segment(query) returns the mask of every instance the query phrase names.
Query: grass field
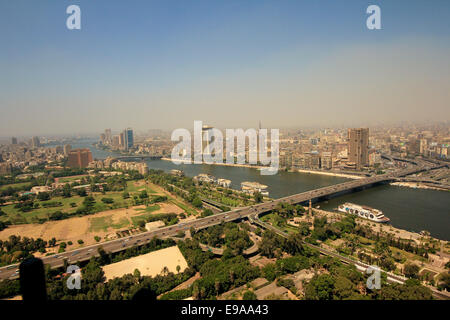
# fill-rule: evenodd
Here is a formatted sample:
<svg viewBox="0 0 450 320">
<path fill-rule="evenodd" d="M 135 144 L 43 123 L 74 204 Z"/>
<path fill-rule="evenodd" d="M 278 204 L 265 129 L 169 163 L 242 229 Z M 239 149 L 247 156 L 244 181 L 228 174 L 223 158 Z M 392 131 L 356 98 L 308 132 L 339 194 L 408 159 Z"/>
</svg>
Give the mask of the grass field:
<svg viewBox="0 0 450 320">
<path fill-rule="evenodd" d="M 4 185 L 0 186 L 0 191 L 8 189 L 9 187 L 16 188 L 22 187 L 28 185 L 30 185 L 30 182 L 22 182 L 24 183 L 19 183 Z"/>
<path fill-rule="evenodd" d="M 141 182 L 143 181 L 138 182 L 134 181 L 128 181 L 127 183 L 127 187 L 126 191 L 130 193 L 139 193 L 144 190 L 146 190 L 148 194 L 153 194 L 157 193 L 157 192 L 148 186 Z"/>
<path fill-rule="evenodd" d="M 63 177 L 57 178 L 59 183 L 70 183 L 75 181 L 80 180 L 84 177 L 88 177 L 88 175 L 79 175 L 77 176 L 73 176 Z"/>
<path fill-rule="evenodd" d="M 54 212 L 59 211 L 75 216 L 76 211 L 82 204 L 85 198 L 74 194 L 71 198 L 64 198 L 60 196 L 51 198 L 51 200 L 42 202 L 37 200 L 33 203 L 38 203 L 40 207 L 27 212 L 21 212 L 18 208 L 14 208 L 14 204 L 3 206 L 0 209 L 7 214 L 0 216 L 0 221 L 5 221 L 9 220 L 13 224 L 39 223 L 39 219 L 48 219 L 49 215 Z M 133 206 L 133 196 L 139 194 L 143 190 L 147 190 L 148 194 L 159 195 L 168 195 L 168 200 L 166 203 L 172 204 L 180 208 L 189 215 L 196 215 L 197 213 L 195 209 L 169 195 L 162 192 L 158 192 L 156 187 L 152 188 L 151 185 L 145 185 L 144 180 L 140 181 L 128 181 L 126 191 L 130 193 L 130 199 L 123 199 L 123 192 L 107 192 L 104 194 L 98 193 L 92 194 L 96 202 L 93 207 L 93 213 L 97 212 L 101 212 L 113 209 L 124 208 Z M 161 208 L 158 206 L 152 206 L 142 209 L 143 213 L 150 213 Z M 42 205 L 49 202 L 61 202 L 60 206 L 46 208 Z M 110 198 L 115 202 L 111 204 L 106 204 L 101 201 L 102 198 Z M 101 226 L 107 223 L 99 221 L 98 228 L 102 230 Z M 79 179 L 80 175 L 73 177 L 66 177 L 69 179 Z M 126 226 L 127 224 L 124 219 L 119 225 Z M 9 185 L 14 186 L 27 184 L 26 182 L 19 184 Z"/>
<path fill-rule="evenodd" d="M 149 217 L 153 215 L 152 211 L 153 212 L 158 210 L 161 208 L 157 205 L 153 205 L 155 206 L 148 207 L 142 210 L 143 209 L 139 209 L 136 211 L 140 211 L 145 212 L 144 214 L 131 217 L 132 222 L 134 226 L 138 226 L 141 221 L 142 221 L 146 222 Z"/>
<path fill-rule="evenodd" d="M 81 206 L 84 200 L 84 197 L 76 196 L 69 197 L 71 198 L 55 197 L 48 201 L 35 201 L 35 203 L 39 203 L 40 207 L 29 212 L 22 212 L 18 209 L 14 208 L 14 204 L 3 206 L 1 207 L 2 211 L 6 213 L 6 215 L 0 216 L 0 221 L 10 220 L 14 224 L 31 223 L 35 223 L 38 218 L 48 218 L 48 214 L 58 211 L 64 212 L 70 214 L 75 214 L 77 208 Z M 101 194 L 94 194 L 93 196 L 96 202 L 93 211 L 98 212 L 124 207 L 132 205 L 132 199 L 122 199 L 122 192 L 107 192 L 105 195 Z M 46 208 L 42 205 L 48 202 L 60 202 L 63 204 L 56 207 Z M 100 200 L 105 197 L 114 199 L 114 204 L 105 204 Z M 71 203 L 73 203 L 77 206 L 72 207 Z"/>
</svg>

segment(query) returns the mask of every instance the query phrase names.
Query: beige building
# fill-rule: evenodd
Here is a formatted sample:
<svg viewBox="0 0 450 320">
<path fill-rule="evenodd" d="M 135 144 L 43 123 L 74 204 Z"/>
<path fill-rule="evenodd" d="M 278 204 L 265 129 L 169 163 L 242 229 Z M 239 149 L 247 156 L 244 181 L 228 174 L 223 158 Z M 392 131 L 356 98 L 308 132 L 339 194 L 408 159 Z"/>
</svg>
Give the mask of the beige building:
<svg viewBox="0 0 450 320">
<path fill-rule="evenodd" d="M 321 159 L 321 168 L 323 169 L 327 169 L 327 170 L 332 168 L 333 164 L 332 160 L 332 156 L 331 152 L 322 152 Z"/>
<path fill-rule="evenodd" d="M 369 158 L 368 154 L 369 148 L 369 128 L 354 128 L 352 129 L 348 129 L 348 159 L 350 163 L 355 165 L 356 169 L 360 170 L 363 167 L 369 165 Z"/>
</svg>

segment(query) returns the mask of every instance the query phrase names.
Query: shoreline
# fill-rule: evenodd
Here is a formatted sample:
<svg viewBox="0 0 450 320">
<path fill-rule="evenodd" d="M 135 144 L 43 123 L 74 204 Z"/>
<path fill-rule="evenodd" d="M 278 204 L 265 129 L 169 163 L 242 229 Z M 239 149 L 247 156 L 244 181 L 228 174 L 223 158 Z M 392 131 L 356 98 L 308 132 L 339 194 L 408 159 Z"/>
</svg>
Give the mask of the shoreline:
<svg viewBox="0 0 450 320">
<path fill-rule="evenodd" d="M 402 187 L 414 189 L 422 189 L 426 190 L 443 191 L 449 191 L 443 188 L 428 186 L 421 183 L 413 182 L 391 182 L 390 185 L 400 187 Z"/>
<path fill-rule="evenodd" d="M 347 174 L 343 173 L 328 172 L 312 170 L 302 169 L 297 169 L 294 171 L 290 171 L 293 172 L 297 172 L 310 174 L 314 174 L 330 176 L 347 178 L 351 179 L 355 179 L 355 180 L 364 178 L 364 177 L 356 175 Z"/>
<path fill-rule="evenodd" d="M 237 164 L 219 163 L 195 163 L 193 160 L 191 164 L 195 164 L 214 165 L 224 166 L 237 167 L 251 168 L 258 169 L 265 168 L 269 168 L 271 167 L 253 165 L 243 164 Z M 172 159 L 163 157 L 159 160 L 169 161 L 172 161 Z"/>
<path fill-rule="evenodd" d="M 419 232 L 401 228 L 393 226 L 391 223 L 379 223 L 368 220 L 360 217 L 356 217 L 358 223 L 370 226 L 372 228 L 377 228 L 392 235 L 396 236 L 400 236 L 404 239 L 411 239 L 417 241 L 423 241 L 421 240 L 428 237 L 424 236 L 419 233 Z M 329 215 L 335 215 L 346 216 L 346 213 L 337 212 L 329 209 L 325 210 L 320 208 L 312 208 L 313 211 L 324 214 Z M 429 238 L 442 242 L 444 246 L 450 241 L 440 238 L 435 237 L 437 236 L 430 235 Z"/>
<path fill-rule="evenodd" d="M 354 175 L 341 173 L 329 172 L 310 170 L 301 169 L 297 169 L 295 170 L 291 170 L 287 172 L 294 172 L 310 174 L 315 174 L 329 176 L 339 177 L 351 179 L 360 179 L 365 177 Z M 268 169 L 271 167 L 245 164 L 239 164 L 217 163 L 213 163 L 209 164 L 205 163 L 201 163 L 199 164 L 212 165 L 226 166 L 233 167 L 240 167 L 257 169 L 259 170 L 264 168 Z M 168 161 L 172 161 L 172 159 L 163 157 L 161 160 Z M 280 169 L 277 171 L 285 171 L 284 169 Z M 197 163 L 193 163 L 191 164 L 195 164 Z"/>
</svg>

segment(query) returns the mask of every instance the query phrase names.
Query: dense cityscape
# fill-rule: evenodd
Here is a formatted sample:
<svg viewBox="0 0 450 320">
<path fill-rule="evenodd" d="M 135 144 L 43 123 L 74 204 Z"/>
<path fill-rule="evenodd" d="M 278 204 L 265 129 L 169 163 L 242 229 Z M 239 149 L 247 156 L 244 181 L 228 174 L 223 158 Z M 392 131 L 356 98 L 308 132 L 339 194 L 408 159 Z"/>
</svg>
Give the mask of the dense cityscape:
<svg viewBox="0 0 450 320">
<path fill-rule="evenodd" d="M 170 140 L 170 132 L 156 130 L 135 136 L 131 127 L 117 134 L 108 128 L 96 138 L 12 137 L 9 142 L 1 145 L 1 205 L 0 227 L 2 294 L 3 298 L 17 294 L 17 264 L 30 255 L 44 258 L 49 263 L 51 276 L 49 286 L 60 286 L 68 276 L 63 268 L 76 261 L 85 273 L 91 268 L 103 268 L 105 291 L 114 276 L 125 281 L 128 272 L 139 279 L 139 287 L 152 280 L 162 286 L 156 292 L 161 299 L 183 298 L 254 299 L 319 299 L 325 292 L 318 292 L 320 280 L 335 283 L 325 299 L 398 298 L 415 299 L 448 298 L 450 255 L 449 235 L 437 239 L 430 230 L 405 230 L 389 223 L 390 219 L 377 209 L 341 202 L 339 208 L 321 209 L 334 195 L 318 197 L 309 194 L 303 201 L 277 200 L 271 197 L 271 187 L 256 180 L 232 184 L 231 176 L 214 177 L 206 168 L 224 164 L 200 165 L 199 173 L 191 176 L 175 165 L 161 170 L 153 165 L 162 162 L 171 163 L 170 154 L 175 142 Z M 449 147 L 450 135 L 448 123 L 436 123 L 429 126 L 376 128 L 308 129 L 284 129 L 280 135 L 280 170 L 289 175 L 332 177 L 364 183 L 365 179 L 390 176 L 385 182 L 397 187 L 446 193 L 450 190 Z M 226 270 L 236 263 L 247 272 L 244 278 L 214 284 L 211 293 L 207 278 L 220 276 L 206 273 L 207 262 L 212 256 L 221 256 Z M 389 291 L 362 291 L 360 285 L 365 276 L 357 271 L 370 264 L 379 266 L 386 274 Z M 230 219 L 231 214 L 268 203 L 273 205 L 255 216 L 240 214 Z M 64 298 L 100 299 L 104 297 L 75 292 L 64 293 Z M 348 263 L 351 258 L 350 266 L 327 269 L 324 258 Z M 107 299 L 131 299 L 130 293 L 113 291 L 111 286 Z M 160 254 L 167 264 L 148 267 L 149 260 L 151 254 Z M 262 165 L 235 164 L 236 168 L 257 171 Z M 411 174 L 390 178 L 399 171 L 412 169 Z M 80 228 L 67 232 L 68 222 L 79 224 Z M 61 299 L 63 292 L 53 291 L 51 299 Z M 341 278 L 343 273 L 353 272 L 355 278 Z M 365 189 L 351 186 L 350 193 Z M 218 221 L 204 220 L 217 216 Z M 227 170 L 235 170 L 231 164 Z"/>
</svg>

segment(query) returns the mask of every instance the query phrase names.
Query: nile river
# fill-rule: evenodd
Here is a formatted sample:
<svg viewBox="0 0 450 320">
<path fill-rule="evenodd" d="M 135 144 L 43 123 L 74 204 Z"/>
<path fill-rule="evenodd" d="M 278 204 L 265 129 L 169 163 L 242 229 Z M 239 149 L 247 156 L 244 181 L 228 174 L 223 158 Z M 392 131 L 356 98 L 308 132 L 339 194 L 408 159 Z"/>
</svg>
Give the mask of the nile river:
<svg viewBox="0 0 450 320">
<path fill-rule="evenodd" d="M 428 229 L 434 237 L 450 241 L 450 193 L 445 191 L 439 191 L 407 188 L 387 185 L 383 185 L 362 191 L 335 198 L 318 204 L 322 209 L 334 209 L 342 202 L 351 202 L 376 208 L 382 210 L 386 216 L 390 218 L 393 226 L 399 228 L 417 232 Z M 241 181 L 255 181 L 267 185 L 270 197 L 277 198 L 321 187 L 339 183 L 349 180 L 345 178 L 313 174 L 280 172 L 275 175 L 269 176 L 260 175 L 260 171 L 253 168 L 234 167 L 214 165 L 175 165 L 171 161 L 157 160 L 149 160 L 147 163 L 150 169 L 160 169 L 166 171 L 173 169 L 179 169 L 184 171 L 186 175 L 191 177 L 201 173 L 207 173 L 219 178 L 225 178 L 232 181 L 232 188 L 239 189 Z M 88 147 L 92 150 L 94 158 L 101 159 L 113 154 L 107 151 L 95 149 L 91 144 L 73 143 L 73 148 L 80 147 Z"/>
</svg>

